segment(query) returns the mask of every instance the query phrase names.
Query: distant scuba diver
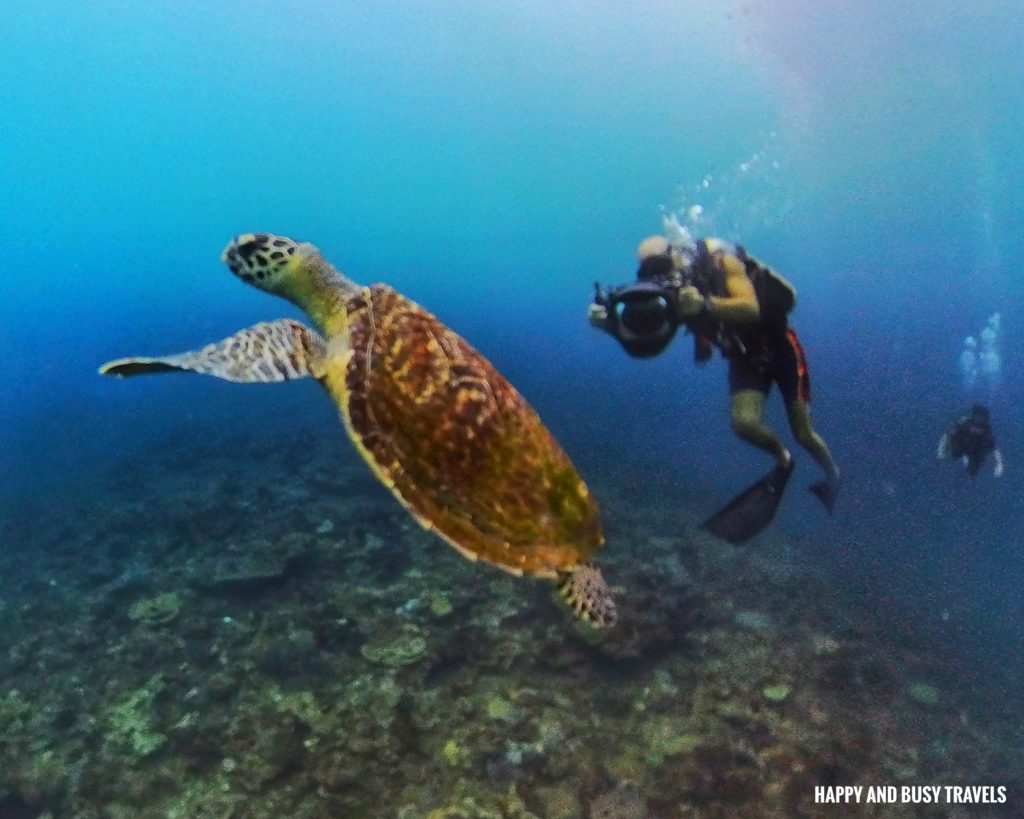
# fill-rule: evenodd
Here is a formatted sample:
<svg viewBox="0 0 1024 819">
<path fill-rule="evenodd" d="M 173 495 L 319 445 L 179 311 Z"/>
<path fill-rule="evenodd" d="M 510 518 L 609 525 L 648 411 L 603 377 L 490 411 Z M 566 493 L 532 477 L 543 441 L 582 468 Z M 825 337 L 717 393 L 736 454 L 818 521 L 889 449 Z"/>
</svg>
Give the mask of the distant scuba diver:
<svg viewBox="0 0 1024 819">
<path fill-rule="evenodd" d="M 968 414 L 958 419 L 940 439 L 937 452 L 937 458 L 960 460 L 970 476 L 976 477 L 987 456 L 992 453 L 994 463 L 993 475 L 997 478 L 1004 474 L 1004 465 L 1001 452 L 996 442 L 990 422 L 990 412 L 984 405 L 974 404 Z"/>
<path fill-rule="evenodd" d="M 589 311 L 590 324 L 613 335 L 633 357 L 652 357 L 665 349 L 682 323 L 694 335 L 696 363 L 705 363 L 717 346 L 729 363 L 732 428 L 740 438 L 774 456 L 777 466 L 703 524 L 710 531 L 736 544 L 749 539 L 770 524 L 795 463 L 789 450 L 763 420 L 764 401 L 773 383 L 780 387 L 793 435 L 823 469 L 826 479 L 810 487 L 831 514 L 840 487 L 840 473 L 824 441 L 812 428 L 809 410 L 810 380 L 803 348 L 787 320 L 795 301 L 795 289 L 773 271 L 748 255 L 743 248 L 714 239 L 691 241 L 688 236 L 678 237 L 675 245 L 661 235 L 645 238 L 638 247 L 639 266 L 636 283 L 607 291 L 599 285 Z"/>
</svg>

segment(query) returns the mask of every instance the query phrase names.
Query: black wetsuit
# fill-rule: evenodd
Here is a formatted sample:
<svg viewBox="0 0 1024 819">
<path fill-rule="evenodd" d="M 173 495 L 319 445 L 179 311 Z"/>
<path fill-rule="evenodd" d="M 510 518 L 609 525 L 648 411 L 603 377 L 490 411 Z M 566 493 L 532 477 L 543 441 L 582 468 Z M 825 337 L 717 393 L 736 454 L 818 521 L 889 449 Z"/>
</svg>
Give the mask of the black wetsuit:
<svg viewBox="0 0 1024 819">
<path fill-rule="evenodd" d="M 967 472 L 973 476 L 977 475 L 986 457 L 995 451 L 997 446 L 992 429 L 987 420 L 968 415 L 960 419 L 949 432 L 949 454 L 951 458 L 957 459 L 967 457 Z"/>
</svg>

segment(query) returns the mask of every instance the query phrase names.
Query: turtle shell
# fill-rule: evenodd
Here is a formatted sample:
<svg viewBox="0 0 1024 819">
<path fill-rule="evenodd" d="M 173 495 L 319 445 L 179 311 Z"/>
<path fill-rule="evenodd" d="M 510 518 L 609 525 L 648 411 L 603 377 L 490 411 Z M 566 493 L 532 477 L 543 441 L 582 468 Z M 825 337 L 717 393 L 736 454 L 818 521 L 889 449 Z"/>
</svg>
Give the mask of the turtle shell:
<svg viewBox="0 0 1024 819">
<path fill-rule="evenodd" d="M 434 530 L 467 558 L 484 560 L 513 573 L 552 577 L 586 562 L 603 541 L 596 504 L 573 465 L 529 404 L 480 353 L 428 312 L 387 286 L 375 285 L 361 290 L 346 300 L 348 331 L 345 355 L 329 361 L 326 385 L 340 405 L 350 436 L 375 473 L 424 527 Z"/>
</svg>

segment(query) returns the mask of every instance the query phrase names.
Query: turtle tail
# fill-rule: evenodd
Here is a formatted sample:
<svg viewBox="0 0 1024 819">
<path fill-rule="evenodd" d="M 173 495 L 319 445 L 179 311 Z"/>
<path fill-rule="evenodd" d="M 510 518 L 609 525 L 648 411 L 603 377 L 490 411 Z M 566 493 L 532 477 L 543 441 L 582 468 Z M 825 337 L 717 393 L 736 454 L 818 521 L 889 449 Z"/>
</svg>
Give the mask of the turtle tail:
<svg viewBox="0 0 1024 819">
<path fill-rule="evenodd" d="M 599 628 L 606 628 L 614 626 L 617 620 L 617 612 L 610 590 L 599 569 L 591 564 L 581 564 L 570 571 L 563 573 L 559 581 L 559 592 L 577 616 L 585 622 Z"/>
</svg>

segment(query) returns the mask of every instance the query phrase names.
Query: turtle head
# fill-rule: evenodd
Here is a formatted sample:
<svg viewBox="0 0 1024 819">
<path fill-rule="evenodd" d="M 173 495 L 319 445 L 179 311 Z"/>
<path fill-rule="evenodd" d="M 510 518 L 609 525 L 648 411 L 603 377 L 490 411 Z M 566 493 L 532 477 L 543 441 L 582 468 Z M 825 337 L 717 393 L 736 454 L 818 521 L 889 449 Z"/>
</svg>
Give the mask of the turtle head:
<svg viewBox="0 0 1024 819">
<path fill-rule="evenodd" d="M 256 234 L 250 233 L 237 236 L 227 245 L 222 254 L 222 260 L 236 276 L 244 282 L 264 291 L 286 296 L 289 280 L 294 278 L 297 268 L 301 268 L 305 250 L 316 252 L 312 246 L 300 244 L 288 238 L 269 234 Z"/>
<path fill-rule="evenodd" d="M 356 287 L 333 267 L 312 244 L 297 242 L 289 238 L 270 234 L 249 233 L 237 236 L 226 246 L 221 257 L 232 273 L 246 283 L 266 292 L 285 298 L 307 312 L 322 330 L 333 327 L 331 320 L 344 311 L 340 305 L 344 296 Z"/>
</svg>

